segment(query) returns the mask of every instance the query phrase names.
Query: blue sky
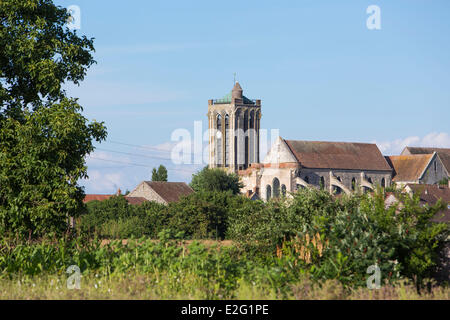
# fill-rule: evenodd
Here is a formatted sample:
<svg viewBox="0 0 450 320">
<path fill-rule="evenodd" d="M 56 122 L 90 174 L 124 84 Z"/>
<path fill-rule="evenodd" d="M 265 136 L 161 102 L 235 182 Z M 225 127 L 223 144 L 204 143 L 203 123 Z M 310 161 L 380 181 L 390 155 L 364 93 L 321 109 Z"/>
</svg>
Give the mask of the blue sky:
<svg viewBox="0 0 450 320">
<path fill-rule="evenodd" d="M 262 128 L 279 129 L 282 138 L 308 140 L 376 142 L 385 154 L 397 154 L 405 144 L 450 147 L 450 1 L 444 0 L 334 1 L 330 0 L 276 1 L 82 1 L 54 1 L 60 6 L 78 5 L 81 10 L 81 30 L 76 32 L 95 38 L 97 64 L 91 68 L 85 81 L 78 87 L 68 86 L 69 95 L 79 97 L 86 117 L 106 122 L 109 137 L 88 160 L 90 180 L 81 182 L 89 193 L 112 193 L 118 188 L 131 190 L 138 182 L 150 178 L 150 169 L 162 163 L 168 167 L 170 181 L 190 181 L 191 174 L 203 165 L 176 165 L 169 159 L 174 143 L 170 134 L 181 127 L 193 132 L 195 121 L 203 121 L 203 130 L 207 125 L 207 100 L 224 96 L 232 89 L 234 72 L 247 97 L 262 100 Z M 366 26 L 368 5 L 378 5 L 381 10 L 381 30 L 369 30 Z"/>
</svg>

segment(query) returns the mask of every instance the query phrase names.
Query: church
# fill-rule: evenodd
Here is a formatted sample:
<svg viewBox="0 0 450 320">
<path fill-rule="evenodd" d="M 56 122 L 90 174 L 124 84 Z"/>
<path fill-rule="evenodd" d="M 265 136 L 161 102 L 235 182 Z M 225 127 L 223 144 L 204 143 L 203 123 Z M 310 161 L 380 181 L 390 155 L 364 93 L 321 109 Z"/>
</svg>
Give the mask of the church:
<svg viewBox="0 0 450 320">
<path fill-rule="evenodd" d="M 424 153 L 429 152 L 428 162 L 421 166 L 425 156 L 421 155 L 408 157 L 408 164 L 399 166 L 400 162 L 396 157 L 384 157 L 376 144 L 365 143 L 288 140 L 278 137 L 263 160 L 259 160 L 259 147 L 261 111 L 261 100 L 252 100 L 243 95 L 243 88 L 236 82 L 231 92 L 223 98 L 208 101 L 209 141 L 209 168 L 221 168 L 239 175 L 243 184 L 242 193 L 253 199 L 267 200 L 289 194 L 301 188 L 322 188 L 334 194 L 350 194 L 357 191 L 367 192 L 379 186 L 388 187 L 394 184 L 399 185 L 412 181 L 403 181 L 401 177 L 409 177 L 419 170 L 420 176 L 433 177 L 425 182 L 434 185 L 441 180 L 449 177 L 450 168 L 445 168 L 445 163 L 450 155 L 450 149 L 439 149 L 441 156 L 430 148 L 420 151 Z M 440 172 L 436 171 L 431 175 L 432 168 L 440 168 Z M 411 148 L 407 148 L 404 152 L 410 152 Z"/>
</svg>

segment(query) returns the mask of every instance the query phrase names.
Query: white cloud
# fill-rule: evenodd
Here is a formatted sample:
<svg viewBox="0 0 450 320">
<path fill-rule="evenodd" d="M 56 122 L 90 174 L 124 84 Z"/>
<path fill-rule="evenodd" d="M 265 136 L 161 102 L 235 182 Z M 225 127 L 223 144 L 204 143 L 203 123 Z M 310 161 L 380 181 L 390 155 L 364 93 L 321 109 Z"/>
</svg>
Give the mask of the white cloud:
<svg viewBox="0 0 450 320">
<path fill-rule="evenodd" d="M 388 155 L 397 155 L 401 153 L 403 149 L 407 146 L 414 147 L 433 147 L 450 148 L 450 135 L 444 132 L 440 133 L 435 132 L 427 134 L 425 137 L 412 136 L 404 138 L 400 138 L 395 140 L 389 141 L 380 142 L 374 141 L 378 146 L 383 154 Z"/>
<path fill-rule="evenodd" d="M 87 188 L 89 193 L 112 194 L 116 192 L 120 188 L 126 184 L 126 180 L 124 175 L 120 172 L 116 172 L 112 173 L 104 172 L 100 169 L 101 170 L 89 170 L 89 179 L 83 180 L 81 184 Z"/>
</svg>

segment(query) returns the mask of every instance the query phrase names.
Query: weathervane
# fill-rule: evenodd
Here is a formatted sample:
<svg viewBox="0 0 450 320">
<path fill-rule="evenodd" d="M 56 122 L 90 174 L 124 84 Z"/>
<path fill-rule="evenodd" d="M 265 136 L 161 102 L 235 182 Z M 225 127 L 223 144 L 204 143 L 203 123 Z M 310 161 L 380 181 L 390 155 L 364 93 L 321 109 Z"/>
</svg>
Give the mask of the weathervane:
<svg viewBox="0 0 450 320">
<path fill-rule="evenodd" d="M 236 82 L 236 73 L 233 73 L 234 77 L 234 83 L 233 84 L 237 83 Z"/>
</svg>

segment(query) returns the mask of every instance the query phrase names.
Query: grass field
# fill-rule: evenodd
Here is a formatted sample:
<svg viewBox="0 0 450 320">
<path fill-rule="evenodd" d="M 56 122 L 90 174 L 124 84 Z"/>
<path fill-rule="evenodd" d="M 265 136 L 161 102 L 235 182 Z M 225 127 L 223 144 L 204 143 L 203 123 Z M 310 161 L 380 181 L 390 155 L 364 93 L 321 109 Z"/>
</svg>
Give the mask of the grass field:
<svg viewBox="0 0 450 320">
<path fill-rule="evenodd" d="M 145 274 L 128 273 L 106 277 L 93 274 L 81 277 L 81 289 L 68 289 L 66 281 L 67 275 L 54 275 L 8 279 L 0 279 L 0 299 L 23 299 L 27 300 L 44 299 L 128 299 L 148 300 L 171 299 L 204 299 L 208 290 L 214 290 L 214 284 L 203 286 L 199 285 L 199 279 L 194 275 L 182 275 L 177 279 L 163 273 Z M 419 295 L 413 286 L 404 284 L 395 287 L 385 286 L 377 290 L 362 288 L 355 290 L 345 290 L 339 282 L 330 280 L 319 286 L 305 280 L 291 285 L 291 294 L 284 296 L 269 287 L 254 285 L 243 281 L 239 282 L 232 299 L 245 300 L 302 299 L 377 300 L 450 300 L 450 289 L 437 287 L 432 289 L 430 294 L 426 292 Z"/>
<path fill-rule="evenodd" d="M 6 243 L 0 246 L 0 299 L 140 299 L 149 300 L 193 299 L 197 300 L 212 299 L 264 300 L 269 299 L 428 299 L 450 300 L 450 288 L 433 286 L 419 294 L 414 285 L 403 280 L 392 285 L 387 284 L 376 290 L 369 290 L 363 285 L 346 285 L 337 280 L 313 279 L 309 269 L 294 256 L 266 256 L 254 257 L 239 249 L 232 242 L 155 240 L 143 238 L 125 241 L 89 241 L 83 244 L 77 241 L 41 242 L 10 245 Z M 69 266 L 80 266 L 80 289 L 68 289 L 67 281 L 75 274 L 66 272 Z"/>
</svg>

